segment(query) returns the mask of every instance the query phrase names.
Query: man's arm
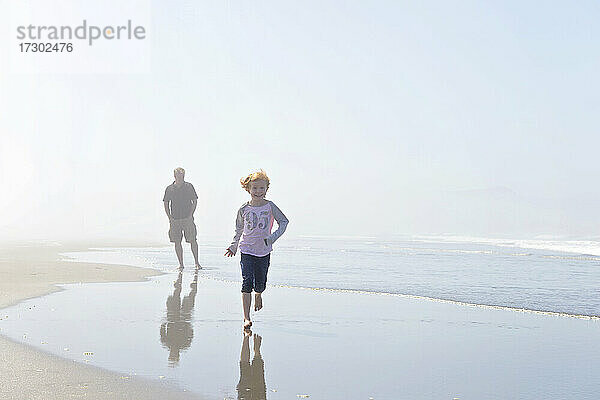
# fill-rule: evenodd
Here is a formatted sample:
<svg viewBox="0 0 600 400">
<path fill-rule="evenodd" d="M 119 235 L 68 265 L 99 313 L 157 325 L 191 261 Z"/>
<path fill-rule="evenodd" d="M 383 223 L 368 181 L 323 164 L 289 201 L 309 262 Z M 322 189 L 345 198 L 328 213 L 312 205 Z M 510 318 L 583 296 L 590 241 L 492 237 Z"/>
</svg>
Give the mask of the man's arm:
<svg viewBox="0 0 600 400">
<path fill-rule="evenodd" d="M 172 219 L 172 218 L 169 205 L 169 201 L 163 201 L 164 205 L 164 209 L 167 216 L 170 222 Z"/>
<path fill-rule="evenodd" d="M 197 202 L 198 196 L 193 185 L 190 183 L 189 182 L 189 186 L 191 189 L 191 195 L 192 199 L 191 200 L 192 206 L 191 213 L 189 217 L 193 217 L 195 210 L 197 206 Z"/>
<path fill-rule="evenodd" d="M 195 210 L 197 206 L 197 199 L 192 199 L 191 204 L 192 202 L 192 207 L 190 217 L 193 217 Z"/>
</svg>

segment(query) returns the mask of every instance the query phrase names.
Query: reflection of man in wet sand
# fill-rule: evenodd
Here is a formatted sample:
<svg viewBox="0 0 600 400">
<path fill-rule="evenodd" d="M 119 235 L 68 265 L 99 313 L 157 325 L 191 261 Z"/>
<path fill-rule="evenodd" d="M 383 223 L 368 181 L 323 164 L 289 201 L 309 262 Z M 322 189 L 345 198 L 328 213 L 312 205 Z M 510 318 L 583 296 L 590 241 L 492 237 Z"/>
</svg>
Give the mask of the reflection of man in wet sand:
<svg viewBox="0 0 600 400">
<path fill-rule="evenodd" d="M 252 335 L 252 331 L 246 330 L 244 334 L 241 351 L 240 362 L 240 379 L 237 386 L 238 400 L 266 400 L 266 385 L 264 375 L 264 362 L 260 352 L 260 348 L 262 340 L 261 336 L 253 334 L 254 358 L 250 364 L 250 355 L 249 340 Z"/>
<path fill-rule="evenodd" d="M 166 188 L 163 199 L 165 211 L 169 219 L 170 226 L 169 231 L 169 240 L 175 244 L 175 249 L 179 264 L 180 271 L 184 268 L 183 257 L 182 239 L 185 235 L 185 240 L 190 244 L 191 250 L 194 257 L 196 270 L 201 268 L 198 259 L 197 229 L 193 217 L 197 204 L 198 197 L 192 184 L 184 181 L 185 171 L 183 168 L 175 168 L 174 173 L 175 181 Z"/>
<path fill-rule="evenodd" d="M 161 343 L 170 350 L 169 359 L 170 365 L 176 365 L 180 358 L 180 352 L 190 347 L 193 337 L 193 330 L 191 322 L 197 289 L 198 272 L 195 273 L 194 278 L 190 285 L 191 291 L 181 302 L 180 298 L 182 287 L 182 273 L 180 272 L 178 278 L 175 282 L 173 295 L 169 296 L 166 303 L 167 309 L 167 322 L 162 324 L 160 328 Z"/>
</svg>

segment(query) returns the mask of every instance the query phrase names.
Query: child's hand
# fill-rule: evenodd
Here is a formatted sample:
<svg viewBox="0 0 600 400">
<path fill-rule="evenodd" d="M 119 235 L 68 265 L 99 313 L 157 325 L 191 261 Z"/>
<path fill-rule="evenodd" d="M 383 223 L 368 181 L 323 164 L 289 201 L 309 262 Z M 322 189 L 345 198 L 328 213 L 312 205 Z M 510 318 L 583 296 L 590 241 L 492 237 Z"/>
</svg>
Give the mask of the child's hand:
<svg viewBox="0 0 600 400">
<path fill-rule="evenodd" d="M 235 254 L 228 248 L 227 248 L 225 253 L 224 256 L 229 257 L 233 257 Z"/>
</svg>

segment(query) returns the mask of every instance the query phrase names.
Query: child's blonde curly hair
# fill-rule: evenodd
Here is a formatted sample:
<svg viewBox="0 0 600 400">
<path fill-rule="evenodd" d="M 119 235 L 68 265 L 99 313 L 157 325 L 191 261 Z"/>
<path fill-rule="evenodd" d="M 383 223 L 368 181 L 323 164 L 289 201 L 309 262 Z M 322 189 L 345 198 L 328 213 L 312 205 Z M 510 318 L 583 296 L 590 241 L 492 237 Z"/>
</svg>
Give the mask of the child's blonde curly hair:
<svg viewBox="0 0 600 400">
<path fill-rule="evenodd" d="M 257 171 L 252 173 L 247 176 L 240 179 L 240 181 L 242 188 L 249 192 L 251 182 L 258 180 L 264 180 L 266 183 L 266 187 L 268 190 L 270 182 L 270 181 L 265 171 L 261 169 Z"/>
</svg>

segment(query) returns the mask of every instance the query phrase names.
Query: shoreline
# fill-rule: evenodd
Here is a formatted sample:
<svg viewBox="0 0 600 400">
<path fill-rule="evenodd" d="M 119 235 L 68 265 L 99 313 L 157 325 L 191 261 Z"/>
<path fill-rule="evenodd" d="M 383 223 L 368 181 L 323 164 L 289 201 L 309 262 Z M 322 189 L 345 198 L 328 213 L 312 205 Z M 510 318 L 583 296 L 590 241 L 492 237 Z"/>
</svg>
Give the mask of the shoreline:
<svg viewBox="0 0 600 400">
<path fill-rule="evenodd" d="M 541 310 L 514 307 L 490 304 L 486 304 L 472 303 L 456 300 L 417 295 L 398 293 L 372 291 L 353 289 L 325 288 L 273 284 L 270 287 L 291 288 L 304 290 L 345 293 L 351 293 L 382 296 L 387 296 L 428 301 L 438 303 L 452 304 L 461 306 L 494 310 L 502 310 L 534 314 L 577 319 L 584 320 L 600 320 L 600 316 Z M 217 278 L 205 278 L 218 280 Z"/>
<path fill-rule="evenodd" d="M 70 246 L 66 245 L 40 246 L 28 245 L 5 247 L 0 244 L 0 275 L 4 278 L 0 282 L 0 309 L 12 306 L 29 299 L 38 297 L 64 290 L 58 285 L 77 283 L 128 282 L 144 281 L 153 276 L 164 274 L 161 270 L 118 264 L 79 262 L 61 259 L 61 253 L 83 251 L 91 249 L 91 246 Z M 14 285 L 25 285 L 19 288 Z"/>
<path fill-rule="evenodd" d="M 17 342 L 3 335 L 0 329 L 0 374 L 5 377 L 4 384 L 0 391 L 0 399 L 58 399 L 85 397 L 91 399 L 192 399 L 201 398 L 194 394 L 171 386 L 139 377 L 127 376 L 93 366 L 87 365 L 55 355 L 29 345 Z M 82 244 L 70 245 L 53 245 L 13 244 L 0 244 L 0 310 L 20 303 L 24 301 L 65 290 L 57 285 L 79 283 L 140 282 L 148 280 L 150 277 L 165 274 L 159 270 L 120 265 L 68 262 L 61 259 L 59 253 L 71 251 L 81 251 L 91 247 Z"/>
<path fill-rule="evenodd" d="M 327 291 L 343 293 L 356 293 L 423 300 L 431 302 L 455 304 L 467 307 L 494 310 L 507 310 L 520 313 L 525 313 L 586 320 L 600 320 L 600 314 L 596 313 L 592 310 L 588 313 L 583 313 L 560 308 L 556 309 L 540 307 L 538 308 L 530 308 L 524 307 L 519 304 L 504 304 L 501 302 L 474 302 L 467 300 L 457 299 L 450 297 L 438 297 L 422 294 L 416 294 L 398 291 L 383 291 L 376 289 L 371 290 L 367 289 L 347 288 L 331 286 L 316 286 L 303 284 L 302 282 L 292 283 L 284 283 L 280 280 L 276 283 L 268 283 L 267 287 L 295 288 L 304 290 L 321 291 Z M 132 260 L 120 260 L 116 262 L 110 261 L 106 258 L 95 257 L 84 259 L 79 262 L 86 262 L 107 264 L 114 265 L 126 265 L 153 269 L 153 266 L 144 266 L 143 263 L 137 263 Z M 94 252 L 115 252 L 119 249 L 135 249 L 147 246 L 129 245 L 122 246 L 112 246 L 109 248 L 95 246 L 86 250 Z M 233 277 L 213 276 L 204 277 L 210 279 L 221 280 L 227 282 L 238 282 Z M 163 245 L 148 245 L 152 247 L 167 247 Z M 163 268 L 160 272 L 165 273 Z"/>
</svg>

